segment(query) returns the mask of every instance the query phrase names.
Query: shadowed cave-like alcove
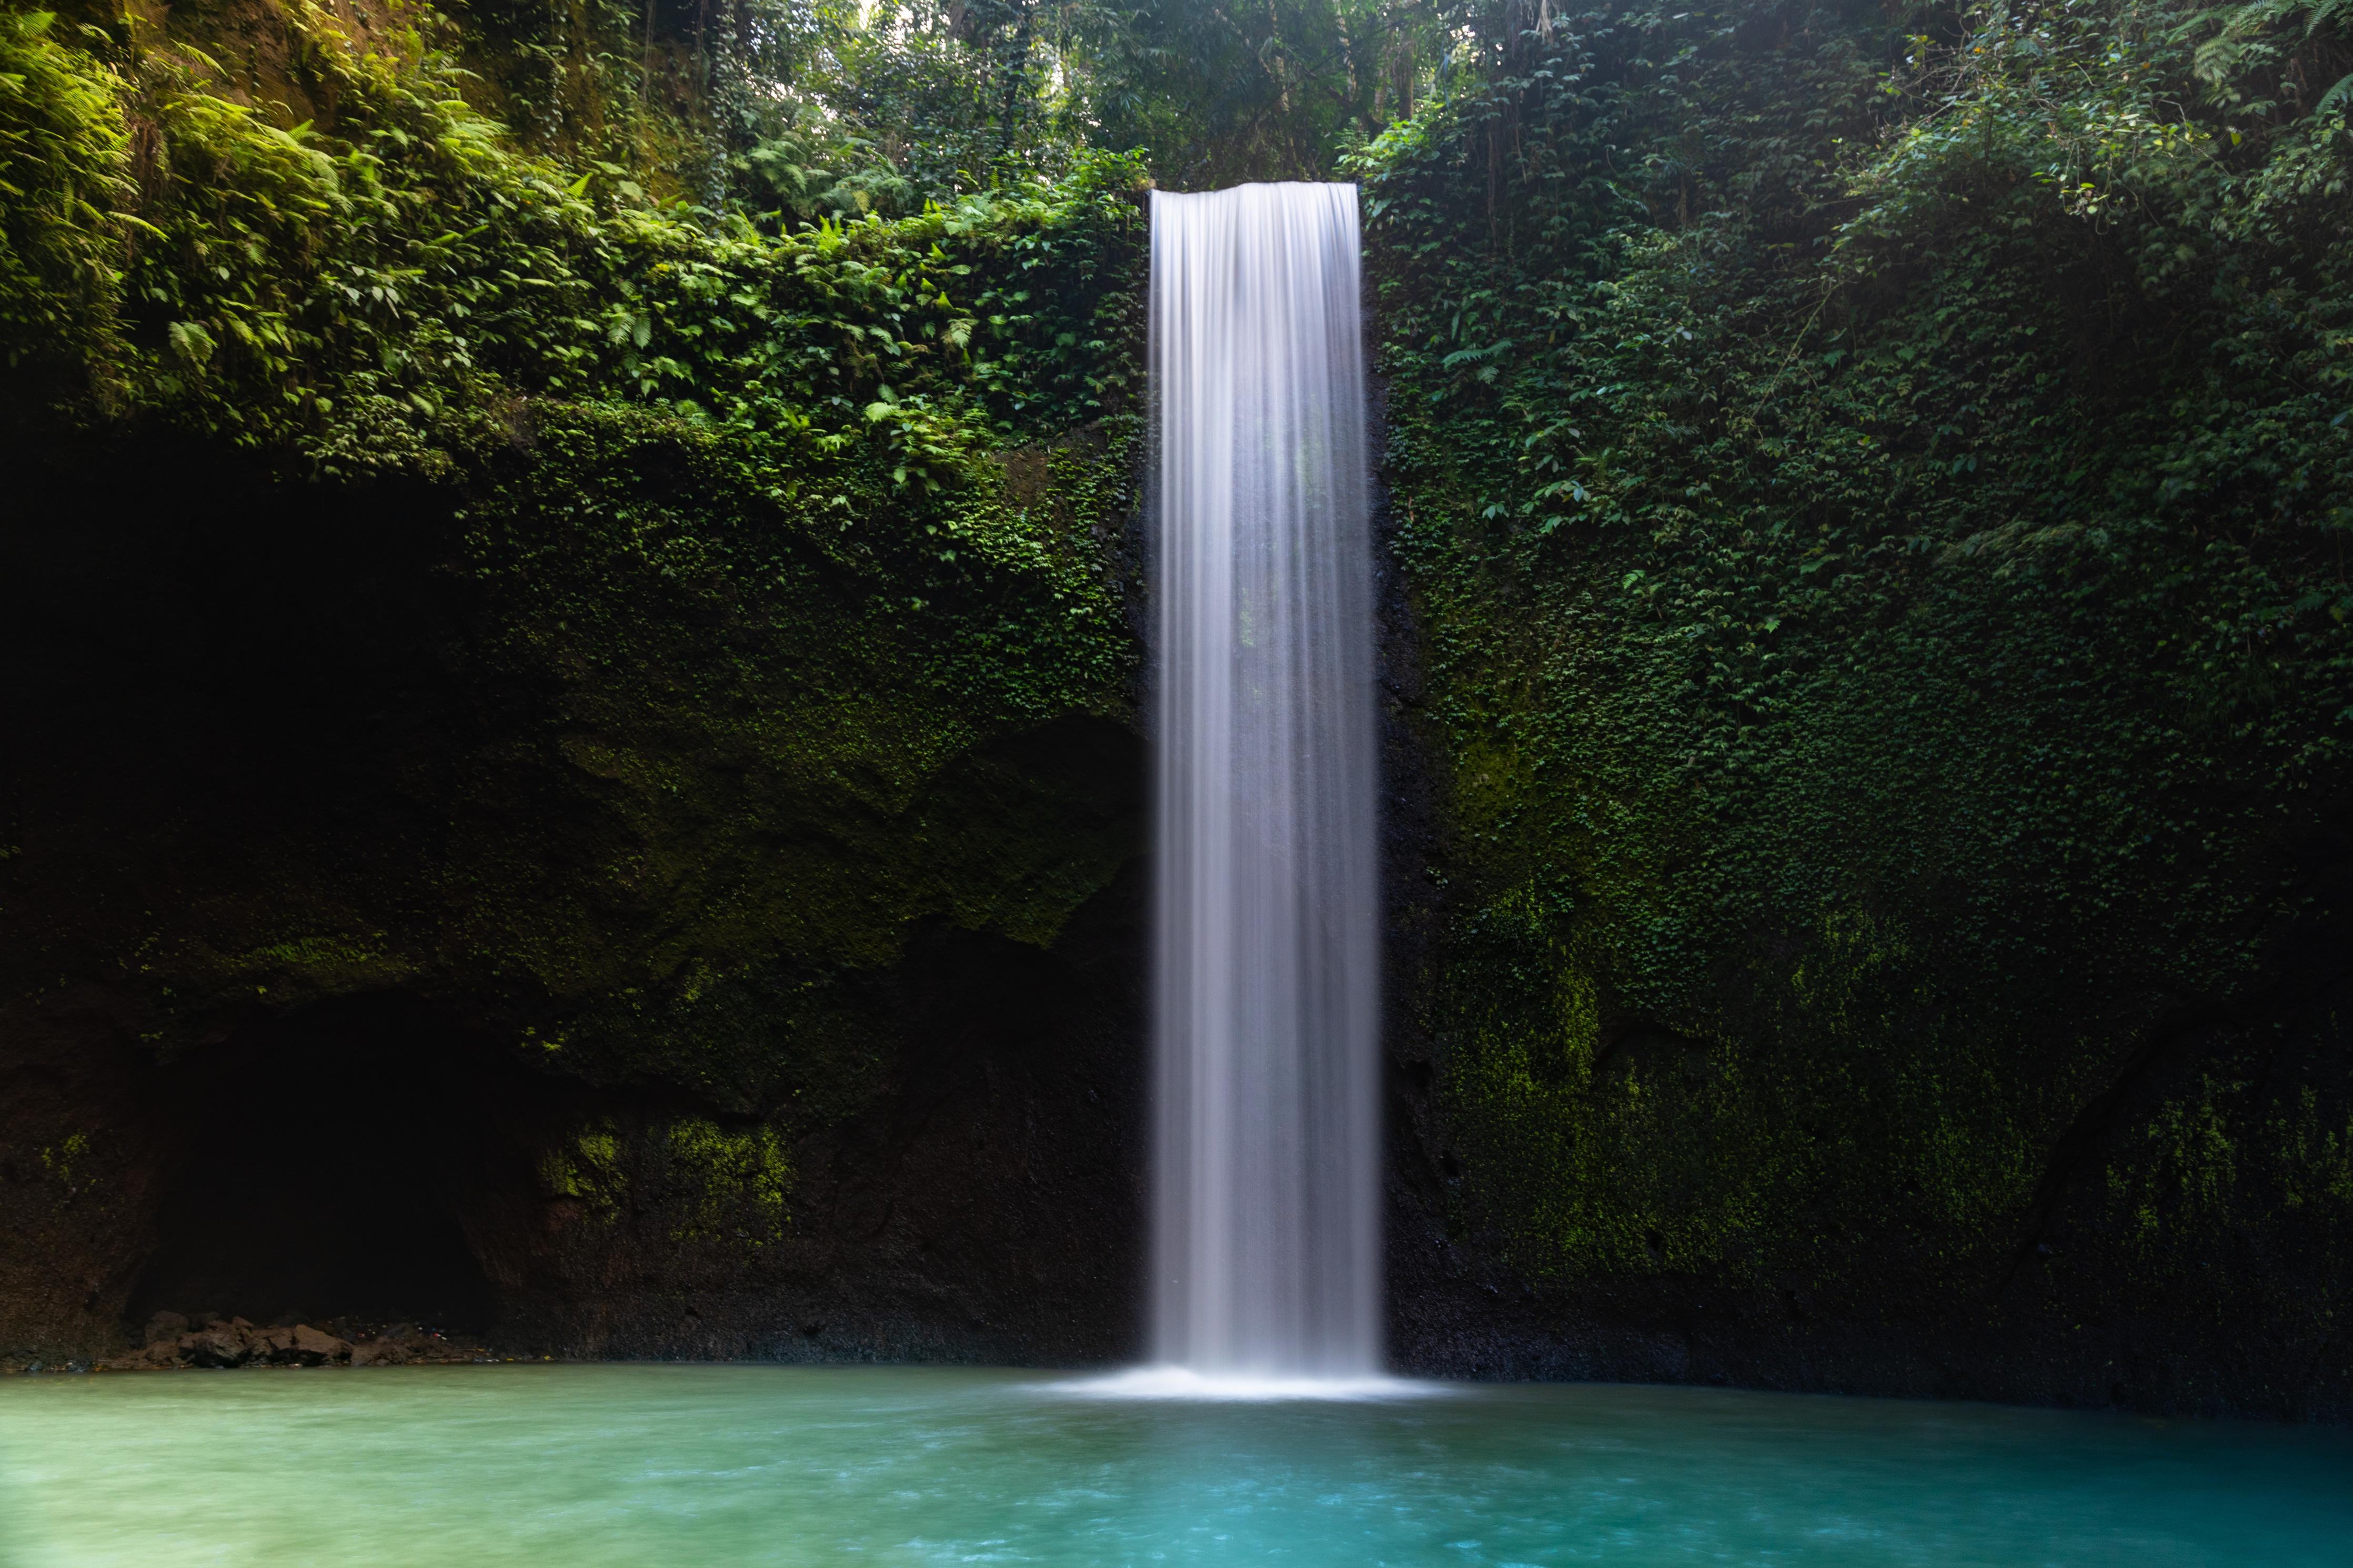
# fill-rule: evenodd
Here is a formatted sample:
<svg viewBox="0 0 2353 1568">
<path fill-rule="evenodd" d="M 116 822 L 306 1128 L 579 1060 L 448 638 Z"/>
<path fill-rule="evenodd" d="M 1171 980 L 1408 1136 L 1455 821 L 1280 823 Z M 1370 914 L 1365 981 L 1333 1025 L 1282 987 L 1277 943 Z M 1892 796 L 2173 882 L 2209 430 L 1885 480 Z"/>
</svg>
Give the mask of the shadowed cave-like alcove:
<svg viewBox="0 0 2353 1568">
<path fill-rule="evenodd" d="M 413 998 L 373 996 L 319 1005 L 251 1028 L 165 1071 L 160 1114 L 167 1155 L 157 1216 L 158 1243 L 140 1271 L 127 1305 L 134 1327 L 158 1310 L 240 1315 L 256 1321 L 420 1322 L 448 1332 L 480 1332 L 492 1321 L 493 1292 L 467 1230 L 509 1185 L 527 1191 L 529 1169 L 521 1146 L 497 1124 L 500 1112 L 544 1095 L 545 1088 Z"/>
</svg>

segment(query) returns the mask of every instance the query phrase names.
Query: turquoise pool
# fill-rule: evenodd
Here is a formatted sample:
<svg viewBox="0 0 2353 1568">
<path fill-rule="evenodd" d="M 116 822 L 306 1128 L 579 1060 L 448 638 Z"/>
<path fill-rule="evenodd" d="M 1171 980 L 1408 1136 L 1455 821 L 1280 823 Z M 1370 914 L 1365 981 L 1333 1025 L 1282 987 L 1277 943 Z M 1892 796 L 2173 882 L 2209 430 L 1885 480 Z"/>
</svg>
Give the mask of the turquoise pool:
<svg viewBox="0 0 2353 1568">
<path fill-rule="evenodd" d="M 2329 1565 L 2353 1563 L 2353 1435 L 1998 1407 L 1611 1385 L 1428 1387 L 1395 1397 L 1264 1402 L 1124 1397 L 1075 1379 L 1001 1371 L 635 1364 L 403 1368 L 24 1378 L 0 1384 L 0 1560 L 13 1568 L 276 1568 L 324 1565 L 1055 1564 L 1615 1564 L 2001 1565 Z"/>
</svg>

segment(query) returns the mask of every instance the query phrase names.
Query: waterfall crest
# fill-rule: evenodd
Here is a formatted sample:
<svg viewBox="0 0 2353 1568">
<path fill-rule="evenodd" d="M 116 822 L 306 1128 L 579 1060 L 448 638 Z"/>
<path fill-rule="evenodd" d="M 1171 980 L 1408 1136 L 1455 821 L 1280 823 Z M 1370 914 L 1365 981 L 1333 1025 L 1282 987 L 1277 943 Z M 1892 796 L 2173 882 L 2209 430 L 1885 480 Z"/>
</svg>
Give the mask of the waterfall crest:
<svg viewBox="0 0 2353 1568">
<path fill-rule="evenodd" d="M 1153 1346 L 1155 1360 L 1211 1375 L 1340 1378 L 1375 1375 L 1381 1365 L 1375 727 L 1367 441 L 1356 189 L 1348 184 L 1283 184 L 1152 197 L 1150 350 L 1155 395 L 1156 695 Z"/>
</svg>

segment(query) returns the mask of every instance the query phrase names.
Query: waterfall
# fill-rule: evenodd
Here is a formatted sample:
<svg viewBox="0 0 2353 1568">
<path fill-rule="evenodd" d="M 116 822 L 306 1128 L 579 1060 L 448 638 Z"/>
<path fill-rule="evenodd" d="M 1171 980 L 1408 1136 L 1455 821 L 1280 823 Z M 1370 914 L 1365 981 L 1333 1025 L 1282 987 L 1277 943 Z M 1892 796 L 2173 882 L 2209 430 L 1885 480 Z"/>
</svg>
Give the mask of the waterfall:
<svg viewBox="0 0 2353 1568">
<path fill-rule="evenodd" d="M 1356 189 L 1348 184 L 1283 184 L 1152 197 L 1150 353 L 1155 393 L 1156 689 L 1153 1348 L 1156 1361 L 1212 1377 L 1345 1379 L 1377 1375 L 1381 1360 L 1374 653 Z"/>
</svg>

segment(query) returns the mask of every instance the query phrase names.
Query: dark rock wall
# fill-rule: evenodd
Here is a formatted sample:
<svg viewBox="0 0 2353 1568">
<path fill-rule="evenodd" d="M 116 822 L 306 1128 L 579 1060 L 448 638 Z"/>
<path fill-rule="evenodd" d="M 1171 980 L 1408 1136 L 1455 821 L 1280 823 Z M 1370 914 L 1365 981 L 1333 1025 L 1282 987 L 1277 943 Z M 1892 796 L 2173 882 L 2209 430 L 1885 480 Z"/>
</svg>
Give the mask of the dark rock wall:
<svg viewBox="0 0 2353 1568">
<path fill-rule="evenodd" d="M 1003 496 L 971 496 L 968 515 L 1012 508 L 1058 531 L 1065 559 L 1019 552 L 907 610 L 905 566 L 850 538 L 808 538 L 683 427 L 555 416 L 491 479 L 461 494 L 423 486 L 339 490 L 289 481 L 193 443 L 13 452 L 22 500 L 0 529 L 9 743 L 0 773 L 0 1354 L 55 1360 L 107 1354 L 155 1310 L 280 1320 L 427 1321 L 542 1353 L 1106 1359 L 1134 1342 L 1142 746 L 1124 719 L 1125 667 L 1074 634 L 1093 594 L 1117 654 L 1113 551 L 1130 459 L 1098 432 L 1017 456 Z M 1050 632 L 1021 640 L 1031 605 Z"/>
</svg>

